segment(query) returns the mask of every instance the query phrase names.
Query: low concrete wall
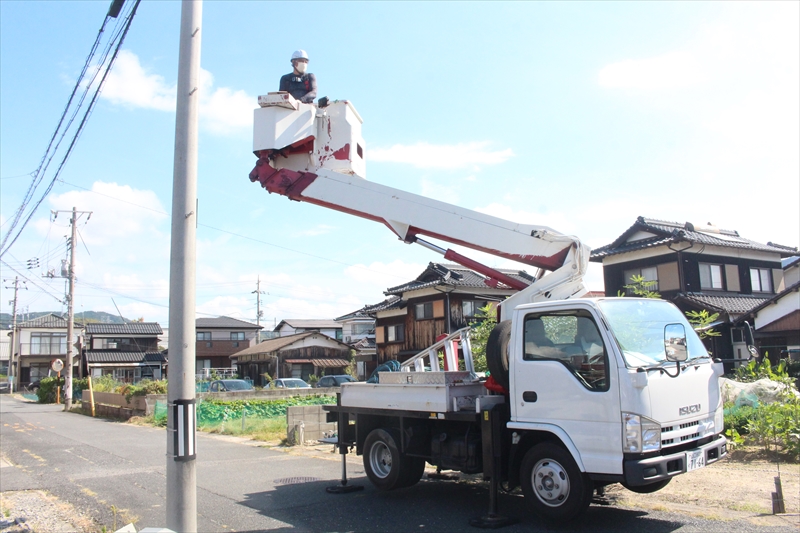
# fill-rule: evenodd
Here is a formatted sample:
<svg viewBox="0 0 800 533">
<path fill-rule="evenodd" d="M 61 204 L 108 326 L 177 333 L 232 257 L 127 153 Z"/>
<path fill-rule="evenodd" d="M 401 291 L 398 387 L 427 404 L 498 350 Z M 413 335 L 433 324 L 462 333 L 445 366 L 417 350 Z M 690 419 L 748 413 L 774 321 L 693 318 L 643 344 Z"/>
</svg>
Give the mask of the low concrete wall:
<svg viewBox="0 0 800 533">
<path fill-rule="evenodd" d="M 324 437 L 323 432 L 336 431 L 336 423 L 330 423 L 326 422 L 326 413 L 321 406 L 296 406 L 287 408 L 287 437 L 290 444 L 296 445 L 318 440 Z M 302 424 L 302 438 L 300 428 Z"/>
<path fill-rule="evenodd" d="M 241 392 L 197 393 L 197 399 L 234 400 L 262 400 L 279 399 L 297 396 L 334 395 L 340 391 L 340 387 L 332 388 L 286 389 L 270 389 Z M 143 408 L 148 416 L 153 414 L 156 402 L 159 401 L 163 403 L 167 402 L 167 394 L 161 394 L 159 395 L 148 395 L 144 397 L 146 406 Z"/>
<path fill-rule="evenodd" d="M 141 410 L 137 410 L 110 405 L 101 404 L 95 403 L 95 412 L 96 416 L 108 417 L 128 420 L 134 416 L 141 416 L 143 412 Z M 91 407 L 90 402 L 87 397 L 87 400 L 81 402 L 81 407 L 84 414 L 91 415 Z"/>
<path fill-rule="evenodd" d="M 146 411 L 146 404 L 145 397 L 141 396 L 132 396 L 129 403 L 124 395 L 115 393 L 98 392 L 94 392 L 94 400 L 95 404 L 101 404 L 120 407 L 127 409 L 131 409 L 139 411 Z M 90 404 L 90 392 L 84 389 L 81 400 L 88 405 Z"/>
</svg>

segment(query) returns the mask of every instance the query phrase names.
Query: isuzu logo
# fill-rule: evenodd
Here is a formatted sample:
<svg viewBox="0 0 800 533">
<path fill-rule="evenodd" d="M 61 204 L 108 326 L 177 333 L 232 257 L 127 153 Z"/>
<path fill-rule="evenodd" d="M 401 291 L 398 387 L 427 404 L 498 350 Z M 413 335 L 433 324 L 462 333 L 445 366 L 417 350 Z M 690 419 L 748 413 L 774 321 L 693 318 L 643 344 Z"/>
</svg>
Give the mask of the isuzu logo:
<svg viewBox="0 0 800 533">
<path fill-rule="evenodd" d="M 701 408 L 701 404 L 695 404 L 693 405 L 685 406 L 679 408 L 679 416 L 684 416 L 695 413 L 700 412 Z"/>
</svg>

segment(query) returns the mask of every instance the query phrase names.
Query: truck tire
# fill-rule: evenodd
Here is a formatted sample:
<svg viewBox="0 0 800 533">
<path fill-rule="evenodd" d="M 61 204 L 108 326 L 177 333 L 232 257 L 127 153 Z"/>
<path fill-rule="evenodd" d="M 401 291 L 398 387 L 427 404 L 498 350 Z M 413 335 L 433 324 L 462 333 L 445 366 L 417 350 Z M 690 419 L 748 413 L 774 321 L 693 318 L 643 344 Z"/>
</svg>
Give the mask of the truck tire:
<svg viewBox="0 0 800 533">
<path fill-rule="evenodd" d="M 532 447 L 523 459 L 520 475 L 523 493 L 537 515 L 545 520 L 562 522 L 574 519 L 586 510 L 591 500 L 593 492 L 593 483 L 580 470 L 568 451 L 561 446 L 550 442 L 545 442 Z"/>
<path fill-rule="evenodd" d="M 489 371 L 496 382 L 506 389 L 509 389 L 509 379 L 508 348 L 510 340 L 511 328 L 511 320 L 505 320 L 497 324 L 491 332 L 488 339 L 486 347 L 486 360 Z"/>
<path fill-rule="evenodd" d="M 387 491 L 402 487 L 404 482 L 408 481 L 408 473 L 403 467 L 403 460 L 408 458 L 402 457 L 398 446 L 399 434 L 391 430 L 375 429 L 367 435 L 364 445 L 363 460 L 365 472 L 372 483 L 378 490 Z"/>
<path fill-rule="evenodd" d="M 648 494 L 656 492 L 662 489 L 668 485 L 672 478 L 669 478 L 653 483 L 641 486 L 630 486 L 625 483 L 621 483 L 625 488 L 633 492 L 641 494 Z"/>
<path fill-rule="evenodd" d="M 403 479 L 398 488 L 412 486 L 419 482 L 424 473 L 426 462 L 424 458 L 403 456 L 403 465 L 401 468 Z"/>
</svg>

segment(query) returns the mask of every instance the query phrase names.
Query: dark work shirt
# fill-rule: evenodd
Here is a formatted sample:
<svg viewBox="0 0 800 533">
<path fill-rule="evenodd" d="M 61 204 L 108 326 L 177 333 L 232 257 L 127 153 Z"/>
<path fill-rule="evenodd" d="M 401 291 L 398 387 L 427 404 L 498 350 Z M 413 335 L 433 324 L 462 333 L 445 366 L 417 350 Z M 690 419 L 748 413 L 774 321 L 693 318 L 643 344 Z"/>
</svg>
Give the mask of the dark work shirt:
<svg viewBox="0 0 800 533">
<path fill-rule="evenodd" d="M 314 73 L 306 73 L 301 76 L 297 76 L 294 72 L 281 77 L 280 82 L 279 91 L 289 92 L 294 98 L 304 103 L 312 103 L 316 96 L 317 92 L 317 85 Z"/>
</svg>

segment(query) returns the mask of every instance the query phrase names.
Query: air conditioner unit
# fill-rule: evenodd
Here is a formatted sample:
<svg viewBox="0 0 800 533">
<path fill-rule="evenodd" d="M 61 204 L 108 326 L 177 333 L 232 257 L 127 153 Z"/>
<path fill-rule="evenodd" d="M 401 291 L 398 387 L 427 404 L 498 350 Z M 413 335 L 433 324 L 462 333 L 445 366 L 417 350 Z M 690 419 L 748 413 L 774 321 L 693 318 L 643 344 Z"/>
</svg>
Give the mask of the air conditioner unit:
<svg viewBox="0 0 800 533">
<path fill-rule="evenodd" d="M 351 336 L 346 336 L 345 338 L 345 342 L 347 343 L 351 342 Z"/>
</svg>

